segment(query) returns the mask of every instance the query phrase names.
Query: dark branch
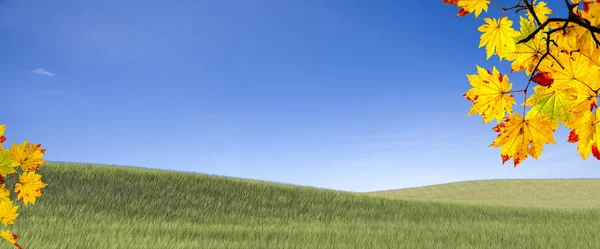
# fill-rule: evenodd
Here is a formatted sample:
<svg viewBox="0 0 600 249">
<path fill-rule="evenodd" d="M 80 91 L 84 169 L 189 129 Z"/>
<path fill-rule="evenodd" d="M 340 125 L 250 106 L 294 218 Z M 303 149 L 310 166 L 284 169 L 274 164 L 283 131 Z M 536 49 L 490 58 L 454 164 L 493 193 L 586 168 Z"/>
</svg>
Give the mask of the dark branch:
<svg viewBox="0 0 600 249">
<path fill-rule="evenodd" d="M 529 35 L 523 39 L 516 44 L 525 43 L 532 39 L 535 35 L 545 28 L 550 22 L 564 22 L 564 25 L 560 28 L 549 31 L 553 33 L 557 31 L 566 29 L 568 23 L 574 23 L 588 30 L 596 43 L 596 48 L 600 47 L 600 42 L 595 35 L 596 33 L 600 33 L 600 28 L 598 27 L 592 26 L 588 20 L 583 19 L 574 13 L 573 14 L 572 9 L 578 6 L 577 4 L 570 4 L 568 0 L 564 0 L 569 11 L 568 18 L 549 18 L 543 23 L 541 25 L 534 10 L 532 5 L 527 2 L 529 1 L 524 1 L 530 11 L 538 23 L 539 26 Z"/>
<path fill-rule="evenodd" d="M 535 12 L 532 4 L 530 4 L 528 0 L 524 0 L 526 1 L 522 1 L 525 3 L 526 7 L 529 12 L 534 18 L 538 26 L 542 24 L 537 16 L 536 12 Z"/>
</svg>

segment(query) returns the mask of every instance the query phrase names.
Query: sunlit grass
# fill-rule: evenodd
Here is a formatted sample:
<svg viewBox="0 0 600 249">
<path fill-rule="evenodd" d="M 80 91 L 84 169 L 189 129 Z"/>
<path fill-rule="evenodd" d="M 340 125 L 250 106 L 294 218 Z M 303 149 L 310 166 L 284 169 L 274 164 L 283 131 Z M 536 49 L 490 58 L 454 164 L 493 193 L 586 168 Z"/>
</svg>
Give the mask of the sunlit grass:
<svg viewBox="0 0 600 249">
<path fill-rule="evenodd" d="M 600 179 L 545 179 L 543 180 L 491 180 L 460 182 L 422 187 L 394 190 L 373 192 L 368 194 L 373 196 L 392 197 L 407 199 L 450 201 L 483 204 L 525 206 L 560 207 L 581 208 L 600 208 Z"/>
<path fill-rule="evenodd" d="M 21 207 L 14 231 L 22 237 L 18 240 L 25 249 L 84 248 L 208 248 L 337 248 L 341 249 L 358 248 L 545 248 L 595 248 L 600 242 L 600 209 L 583 209 L 485 206 L 375 197 L 360 194 L 207 175 L 124 167 L 61 163 L 46 163 L 40 171 L 43 181 L 49 184 L 35 206 Z M 0 248 L 13 248 L 8 242 L 0 241 Z"/>
</svg>

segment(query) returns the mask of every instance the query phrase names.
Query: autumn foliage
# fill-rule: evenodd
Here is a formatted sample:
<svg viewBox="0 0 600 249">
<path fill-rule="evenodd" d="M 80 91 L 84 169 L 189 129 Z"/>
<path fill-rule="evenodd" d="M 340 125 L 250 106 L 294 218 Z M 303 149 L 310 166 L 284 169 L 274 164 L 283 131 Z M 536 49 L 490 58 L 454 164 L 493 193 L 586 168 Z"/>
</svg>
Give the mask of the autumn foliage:
<svg viewBox="0 0 600 249">
<path fill-rule="evenodd" d="M 35 173 L 45 161 L 42 159 L 46 150 L 41 148 L 41 144 L 30 144 L 27 140 L 20 144 L 13 143 L 12 147 L 5 150 L 2 144 L 7 139 L 3 136 L 7 125 L 2 124 L 0 127 L 0 222 L 6 227 L 13 224 L 18 215 L 17 211 L 19 206 L 15 204 L 11 198 L 12 193 L 16 193 L 16 199 L 22 201 L 27 207 L 28 203 L 35 204 L 37 198 L 42 196 L 41 189 L 48 185 L 41 181 L 41 175 Z M 10 230 L 0 230 L 0 237 L 5 239 L 18 248 L 22 248 L 16 241 L 19 237 Z M 12 192 L 10 187 L 14 187 Z M 14 182 L 14 184 L 9 183 Z"/>
<path fill-rule="evenodd" d="M 571 143 L 577 143 L 577 150 L 584 160 L 591 154 L 600 161 L 600 112 L 598 112 L 598 94 L 600 90 L 600 3 L 593 0 L 565 0 L 564 5 L 568 12 L 567 17 L 553 17 L 554 13 L 544 1 L 528 0 L 514 0 L 515 6 L 502 6 L 489 0 L 442 0 L 443 3 L 459 7 L 457 17 L 472 14 L 477 18 L 490 7 L 501 9 L 500 17 L 483 18 L 484 23 L 477 29 L 481 33 L 479 48 L 485 47 L 486 60 L 495 55 L 499 57 L 500 62 L 507 61 L 511 63 L 511 73 L 522 72 L 528 77 L 527 82 L 523 82 L 524 88 L 515 90 L 508 76 L 499 72 L 494 66 L 491 71 L 477 66 L 477 74 L 466 74 L 471 87 L 463 96 L 473 103 L 468 115 L 477 114 L 482 115 L 484 123 L 496 120 L 499 124 L 492 129 L 499 134 L 490 146 L 500 148 L 502 163 L 512 159 L 515 167 L 529 156 L 538 159 L 542 152 L 544 144 L 555 144 L 554 132 L 561 124 L 572 131 L 566 140 Z M 523 93 L 522 114 L 513 111 L 513 106 L 517 104 L 513 93 Z M 513 11 L 517 14 L 518 20 L 511 20 L 506 14 Z"/>
</svg>

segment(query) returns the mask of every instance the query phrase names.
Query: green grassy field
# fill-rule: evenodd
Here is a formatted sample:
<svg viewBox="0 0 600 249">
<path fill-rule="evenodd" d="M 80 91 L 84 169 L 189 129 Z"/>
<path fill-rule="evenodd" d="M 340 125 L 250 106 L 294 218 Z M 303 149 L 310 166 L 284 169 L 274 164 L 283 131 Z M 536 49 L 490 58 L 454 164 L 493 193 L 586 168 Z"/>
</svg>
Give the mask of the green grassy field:
<svg viewBox="0 0 600 249">
<path fill-rule="evenodd" d="M 366 193 L 372 196 L 393 197 L 405 199 L 434 200 L 498 205 L 527 206 L 558 207 L 583 208 L 600 208 L 600 180 L 596 179 L 564 179 L 560 180 L 492 180 L 461 182 L 395 190 Z"/>
<path fill-rule="evenodd" d="M 416 249 L 423 248 L 597 248 L 600 243 L 600 209 L 547 208 L 535 207 L 504 207 L 376 197 L 361 194 L 197 174 L 123 167 L 60 163 L 45 163 L 40 171 L 43 181 L 49 184 L 36 205 L 18 208 L 20 214 L 13 229 L 22 237 L 18 240 L 25 249 L 82 248 L 170 248 L 278 248 L 333 248 L 337 249 L 404 248 Z M 8 242 L 1 241 L 0 248 L 13 248 Z"/>
</svg>

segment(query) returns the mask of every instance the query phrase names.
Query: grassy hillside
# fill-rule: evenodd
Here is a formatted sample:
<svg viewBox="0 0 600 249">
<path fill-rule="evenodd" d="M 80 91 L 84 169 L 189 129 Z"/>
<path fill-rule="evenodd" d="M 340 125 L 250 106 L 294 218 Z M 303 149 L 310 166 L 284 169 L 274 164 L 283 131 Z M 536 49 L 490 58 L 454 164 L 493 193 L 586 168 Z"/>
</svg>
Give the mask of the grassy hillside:
<svg viewBox="0 0 600 249">
<path fill-rule="evenodd" d="M 480 204 L 510 205 L 523 206 L 569 207 L 574 208 L 600 208 L 600 179 L 579 179 L 567 180 L 563 179 L 561 180 L 492 180 L 460 182 L 422 187 L 383 191 L 367 193 L 372 196 L 393 197 L 414 199 L 464 202 Z"/>
<path fill-rule="evenodd" d="M 600 244 L 600 209 L 553 209 L 482 206 L 384 198 L 344 192 L 196 174 L 123 167 L 57 163 L 46 163 L 40 171 L 48 185 L 37 205 L 18 208 L 21 215 L 12 229 L 22 237 L 18 240 L 25 249 L 92 248 L 164 249 L 191 248 L 305 248 L 310 249 L 395 248 L 426 249 L 443 248 L 593 248 Z M 6 241 L 0 241 L 0 248 L 13 248 Z"/>
</svg>

